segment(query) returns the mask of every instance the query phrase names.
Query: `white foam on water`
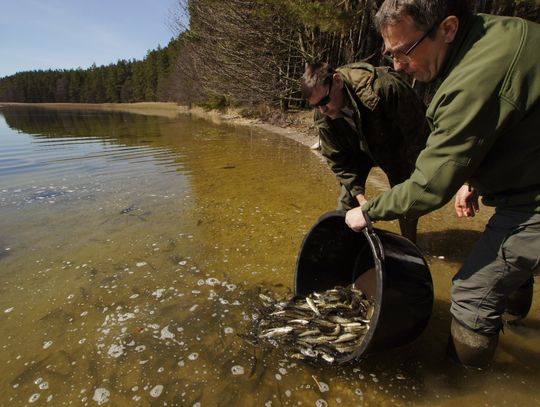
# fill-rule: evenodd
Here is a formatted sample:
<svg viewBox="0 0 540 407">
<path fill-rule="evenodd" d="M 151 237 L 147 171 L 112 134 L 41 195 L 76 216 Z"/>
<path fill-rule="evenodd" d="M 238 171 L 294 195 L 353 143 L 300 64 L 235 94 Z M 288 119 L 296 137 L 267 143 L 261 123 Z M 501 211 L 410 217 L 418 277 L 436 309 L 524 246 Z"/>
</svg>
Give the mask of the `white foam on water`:
<svg viewBox="0 0 540 407">
<path fill-rule="evenodd" d="M 136 318 L 134 313 L 128 313 L 130 312 L 123 314 L 119 314 L 118 317 L 118 321 L 120 322 L 124 322 L 130 319 Z"/>
<path fill-rule="evenodd" d="M 170 332 L 168 326 L 166 326 L 161 330 L 161 334 L 160 338 L 161 340 L 168 339 L 172 339 L 175 337 L 174 333 Z"/>
<path fill-rule="evenodd" d="M 28 401 L 29 403 L 33 403 L 37 401 L 40 397 L 40 394 L 39 393 L 35 393 L 31 395 Z"/>
<path fill-rule="evenodd" d="M 124 352 L 124 346 L 121 344 L 112 344 L 109 348 L 107 353 L 110 357 L 117 358 L 123 354 Z"/>
<path fill-rule="evenodd" d="M 188 359 L 194 361 L 192 360 L 196 360 L 199 356 L 200 355 L 196 352 L 191 353 L 188 357 Z"/>
<path fill-rule="evenodd" d="M 144 345 L 139 345 L 135 347 L 134 350 L 139 353 L 145 350 L 146 348 L 146 346 Z"/>
<path fill-rule="evenodd" d="M 318 407 L 328 407 L 328 402 L 327 404 L 326 400 L 322 399 L 318 399 L 317 401 L 316 399 L 315 406 Z"/>
<path fill-rule="evenodd" d="M 235 330 L 231 327 L 225 327 L 224 329 L 224 333 L 227 334 L 232 334 L 234 331 Z"/>
<path fill-rule="evenodd" d="M 232 375 L 243 375 L 245 372 L 244 366 L 236 365 L 231 368 Z"/>
<path fill-rule="evenodd" d="M 43 349 L 48 349 L 53 343 L 53 341 L 47 341 L 43 342 Z"/>
<path fill-rule="evenodd" d="M 158 299 L 163 296 L 163 294 L 166 290 L 167 289 L 158 289 L 152 293 L 152 296 L 155 296 L 157 300 Z"/>
<path fill-rule="evenodd" d="M 136 267 L 142 267 L 148 264 L 145 262 L 137 262 L 136 265 Z"/>
<path fill-rule="evenodd" d="M 319 389 L 321 393 L 323 393 L 329 391 L 329 385 L 327 383 L 319 381 L 318 384 Z"/>
<path fill-rule="evenodd" d="M 163 390 L 164 386 L 162 385 L 157 385 L 150 391 L 150 395 L 155 398 L 159 397 L 161 394 Z"/>
<path fill-rule="evenodd" d="M 103 388 L 97 388 L 94 393 L 93 398 L 94 402 L 95 401 L 100 405 L 107 403 L 109 401 L 110 393 L 107 389 Z"/>
<path fill-rule="evenodd" d="M 219 285 L 220 283 L 220 281 L 218 279 L 214 278 L 210 278 L 206 279 L 206 285 L 212 286 Z"/>
<path fill-rule="evenodd" d="M 46 390 L 50 387 L 49 386 L 48 382 L 45 381 L 45 382 L 40 383 L 38 387 L 42 390 Z"/>
</svg>

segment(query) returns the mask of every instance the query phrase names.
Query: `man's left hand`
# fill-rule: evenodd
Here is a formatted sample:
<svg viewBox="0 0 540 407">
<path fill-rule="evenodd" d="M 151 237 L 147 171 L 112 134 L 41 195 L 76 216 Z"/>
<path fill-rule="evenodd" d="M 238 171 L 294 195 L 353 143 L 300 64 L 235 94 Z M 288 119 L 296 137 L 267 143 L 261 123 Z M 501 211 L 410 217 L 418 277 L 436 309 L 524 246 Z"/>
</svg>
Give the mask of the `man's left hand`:
<svg viewBox="0 0 540 407">
<path fill-rule="evenodd" d="M 345 219 L 346 224 L 355 232 L 360 232 L 364 228 L 365 228 L 367 224 L 361 207 L 357 207 L 347 211 Z"/>
</svg>

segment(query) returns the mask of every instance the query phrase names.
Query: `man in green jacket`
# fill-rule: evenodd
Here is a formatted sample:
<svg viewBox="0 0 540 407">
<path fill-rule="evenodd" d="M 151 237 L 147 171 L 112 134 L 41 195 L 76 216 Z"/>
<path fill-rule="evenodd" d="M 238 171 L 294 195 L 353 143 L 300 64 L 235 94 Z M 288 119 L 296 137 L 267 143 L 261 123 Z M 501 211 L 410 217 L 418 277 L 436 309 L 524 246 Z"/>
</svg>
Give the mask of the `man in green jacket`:
<svg viewBox="0 0 540 407">
<path fill-rule="evenodd" d="M 415 218 L 441 207 L 455 195 L 455 207 L 458 217 L 473 216 L 478 209 L 478 196 L 482 196 L 484 204 L 495 207 L 496 211 L 473 250 L 453 279 L 451 313 L 453 317 L 449 345 L 450 354 L 467 366 L 482 366 L 492 359 L 502 325 L 502 316 L 505 311 L 515 309 L 520 316 L 526 315 L 530 306 L 534 271 L 540 263 L 540 69 L 538 54 L 540 39 L 540 25 L 517 18 L 470 14 L 465 1 L 385 0 L 377 14 L 376 24 L 384 40 L 386 54 L 392 59 L 396 70 L 403 71 L 421 81 L 437 81 L 438 88 L 426 112 L 431 129 L 427 145 L 418 158 L 415 170 L 409 179 L 358 208 L 347 212 L 346 222 L 356 232 L 365 227 L 367 218 L 374 220 L 387 220 L 402 216 Z"/>
<path fill-rule="evenodd" d="M 366 63 L 353 63 L 334 70 L 327 62 L 308 65 L 302 79 L 302 93 L 311 106 L 319 108 L 314 113 L 314 121 L 319 131 L 322 156 L 326 158 L 342 187 L 337 209 L 346 211 L 365 203 L 365 183 L 371 169 L 377 165 L 385 172 L 392 187 L 404 181 L 411 175 L 418 155 L 424 147 L 429 131 L 429 127 L 425 118 L 425 105 L 410 86 L 398 75 L 385 67 L 375 67 Z M 418 219 L 399 219 L 402 235 L 415 242 Z"/>
</svg>

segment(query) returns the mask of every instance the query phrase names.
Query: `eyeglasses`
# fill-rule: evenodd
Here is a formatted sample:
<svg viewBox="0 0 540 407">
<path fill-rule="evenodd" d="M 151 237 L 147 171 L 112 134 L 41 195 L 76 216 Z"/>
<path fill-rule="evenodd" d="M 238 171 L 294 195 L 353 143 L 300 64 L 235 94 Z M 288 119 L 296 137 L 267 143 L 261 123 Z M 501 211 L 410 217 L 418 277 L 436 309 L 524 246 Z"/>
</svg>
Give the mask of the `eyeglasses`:
<svg viewBox="0 0 540 407">
<path fill-rule="evenodd" d="M 429 36 L 436 28 L 439 24 L 441 23 L 437 22 L 429 29 L 415 42 L 405 51 L 398 50 L 392 53 L 388 52 L 383 52 L 383 57 L 391 63 L 397 61 L 401 63 L 410 63 L 411 59 L 409 55 L 413 52 L 415 48 L 421 44 L 423 40 Z"/>
<path fill-rule="evenodd" d="M 329 102 L 330 104 L 331 99 L 330 95 L 333 81 L 333 78 L 331 78 L 328 89 L 327 94 L 323 97 L 316 103 L 314 104 L 310 104 L 310 107 L 314 108 L 317 107 L 321 107 L 327 105 Z"/>
</svg>

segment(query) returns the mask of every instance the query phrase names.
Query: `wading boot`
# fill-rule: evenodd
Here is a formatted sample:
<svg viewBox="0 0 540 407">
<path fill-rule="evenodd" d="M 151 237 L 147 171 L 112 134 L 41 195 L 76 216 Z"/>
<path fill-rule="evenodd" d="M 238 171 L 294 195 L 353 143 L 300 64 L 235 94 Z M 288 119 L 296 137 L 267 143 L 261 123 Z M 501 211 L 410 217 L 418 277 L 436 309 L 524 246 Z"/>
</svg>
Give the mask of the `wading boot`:
<svg viewBox="0 0 540 407">
<path fill-rule="evenodd" d="M 525 318 L 529 311 L 532 303 L 533 295 L 533 289 L 534 279 L 532 278 L 523 285 L 508 297 L 507 304 L 505 312 L 502 316 L 503 322 L 511 325 Z"/>
<path fill-rule="evenodd" d="M 486 366 L 492 359 L 498 343 L 498 334 L 494 335 L 486 335 L 475 332 L 466 327 L 453 318 L 451 325 L 451 335 L 449 339 L 447 350 L 448 356 L 453 360 L 469 368 L 481 368 Z"/>
</svg>

